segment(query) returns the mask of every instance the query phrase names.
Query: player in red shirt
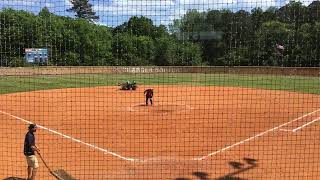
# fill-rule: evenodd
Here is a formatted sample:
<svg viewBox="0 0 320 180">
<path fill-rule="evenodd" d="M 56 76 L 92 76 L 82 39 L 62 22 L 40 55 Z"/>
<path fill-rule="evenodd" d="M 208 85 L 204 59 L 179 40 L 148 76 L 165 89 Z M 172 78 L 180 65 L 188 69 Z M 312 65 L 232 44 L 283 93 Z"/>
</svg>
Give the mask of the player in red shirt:
<svg viewBox="0 0 320 180">
<path fill-rule="evenodd" d="M 151 106 L 153 104 L 152 100 L 153 96 L 153 89 L 152 88 L 150 89 L 146 89 L 144 92 L 144 93 L 146 97 L 146 104 L 148 107 L 148 100 L 150 99 Z"/>
</svg>

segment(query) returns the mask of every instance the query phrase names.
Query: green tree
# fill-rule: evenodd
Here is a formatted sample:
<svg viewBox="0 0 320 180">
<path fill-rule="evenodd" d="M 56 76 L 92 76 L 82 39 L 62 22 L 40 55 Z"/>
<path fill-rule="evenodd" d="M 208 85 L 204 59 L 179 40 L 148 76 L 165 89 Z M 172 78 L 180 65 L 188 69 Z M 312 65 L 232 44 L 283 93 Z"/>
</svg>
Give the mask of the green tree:
<svg viewBox="0 0 320 180">
<path fill-rule="evenodd" d="M 278 20 L 278 15 L 277 17 L 278 9 L 278 8 L 272 6 L 270 7 L 263 12 L 263 20 L 262 22 L 274 21 Z"/>
<path fill-rule="evenodd" d="M 294 24 L 296 29 L 297 28 L 299 27 L 303 24 L 308 20 L 308 9 L 300 2 L 290 1 L 289 3 L 279 9 L 277 16 L 278 16 L 280 21 L 286 23 L 290 24 Z"/>
<path fill-rule="evenodd" d="M 298 34 L 300 39 L 302 39 L 298 42 L 300 42 L 299 46 L 301 47 L 301 55 L 300 66 L 313 67 L 319 67 L 320 65 L 320 47 L 319 43 L 320 39 L 320 22 L 315 22 L 315 24 L 309 23 L 303 24 L 299 30 Z"/>
<path fill-rule="evenodd" d="M 176 44 L 176 40 L 170 37 L 160 37 L 155 40 L 155 49 L 156 47 L 155 54 L 154 65 L 163 66 L 173 65 L 173 64 L 175 57 L 174 51 L 174 47 Z"/>
<path fill-rule="evenodd" d="M 69 12 L 75 12 L 76 14 L 75 16 L 79 18 L 84 19 L 91 21 L 91 22 L 99 19 L 99 16 L 96 16 L 95 13 L 92 8 L 92 4 L 89 3 L 89 0 L 70 0 L 71 4 L 72 2 L 73 7 L 69 9 L 66 10 Z"/>
<path fill-rule="evenodd" d="M 153 24 L 151 19 L 141 16 L 143 17 L 140 17 L 134 16 L 129 19 L 126 29 L 126 32 L 131 33 L 134 35 L 139 36 L 149 36 L 153 37 L 154 36 L 155 28 Z"/>
<path fill-rule="evenodd" d="M 251 20 L 252 26 L 251 24 L 252 29 L 251 32 L 255 30 L 260 28 L 263 22 L 263 10 L 260 8 L 255 8 L 251 10 Z"/>
<path fill-rule="evenodd" d="M 101 26 L 93 25 L 92 32 L 91 36 L 93 40 L 93 45 L 92 50 L 93 48 L 92 59 L 92 65 L 115 65 L 115 62 L 112 55 L 112 33 L 110 29 L 104 26 Z"/>
<path fill-rule="evenodd" d="M 180 19 L 174 20 L 173 24 L 170 25 L 170 30 L 173 34 L 175 36 L 179 39 L 188 41 L 189 40 L 193 41 L 197 41 L 199 36 L 199 33 L 208 31 L 209 28 L 207 23 L 205 22 L 206 18 L 206 14 L 205 12 L 201 13 L 196 10 L 190 10 Z"/>
<path fill-rule="evenodd" d="M 113 31 L 113 33 L 114 35 L 118 33 L 128 33 L 137 36 L 148 36 L 153 38 L 154 39 L 163 36 L 168 36 L 167 30 L 165 26 L 163 25 L 161 25 L 158 27 L 154 25 L 153 24 L 152 20 L 143 16 L 141 17 L 134 16 L 130 18 L 129 21 L 122 24 L 116 27 Z"/>
<path fill-rule="evenodd" d="M 91 22 L 95 21 L 99 19 L 99 17 L 95 15 L 95 13 L 92 8 L 92 4 L 90 4 L 88 0 L 70 0 L 70 1 L 73 5 L 73 7 L 69 9 L 66 10 L 69 12 L 75 12 L 77 18 L 86 20 L 90 22 Z M 79 21 L 77 28 L 76 26 L 77 33 L 80 39 L 80 44 L 78 54 L 79 52 L 80 63 L 82 64 L 86 64 L 86 63 L 91 60 L 88 60 L 89 56 L 87 56 L 85 51 L 88 51 L 88 49 L 85 49 L 85 43 L 89 42 L 85 39 L 86 37 L 85 33 L 86 33 L 88 29 L 87 30 L 88 25 L 83 22 Z"/>
<path fill-rule="evenodd" d="M 294 34 L 293 38 L 290 42 L 290 47 L 292 47 L 292 51 L 290 53 L 290 58 L 294 58 L 295 60 L 296 61 L 301 51 L 299 46 L 298 37 L 298 32 L 301 25 L 307 22 L 309 14 L 308 13 L 308 9 L 300 2 L 290 1 L 289 3 L 279 9 L 278 15 L 281 22 L 283 22 L 292 25 L 294 29 Z"/>
<path fill-rule="evenodd" d="M 292 27 L 286 24 L 282 23 L 278 21 L 271 21 L 269 22 L 263 23 L 261 27 L 256 33 L 256 39 L 257 39 L 255 47 L 259 50 L 254 53 L 258 53 L 253 56 L 257 58 L 257 65 L 276 65 L 281 64 L 288 65 L 288 62 L 282 62 L 285 60 L 282 58 L 277 58 L 276 49 L 276 44 L 279 43 L 283 44 L 286 48 L 287 49 L 291 49 L 290 44 L 286 43 L 286 44 L 283 42 L 288 42 L 288 40 L 292 39 L 293 35 L 293 32 Z"/>
<path fill-rule="evenodd" d="M 202 54 L 200 45 L 194 43 L 188 42 L 184 42 L 186 43 L 181 43 L 176 45 L 174 50 L 175 58 L 172 65 L 179 66 L 194 66 L 201 65 L 202 63 L 202 57 L 201 59 Z"/>
<path fill-rule="evenodd" d="M 313 39 L 312 44 L 312 49 L 313 47 L 312 54 L 312 63 L 309 65 L 315 67 L 320 67 L 320 44 L 319 46 L 320 38 L 320 22 L 316 22 L 314 26 L 314 29 L 312 33 L 313 36 L 312 41 Z"/>
<path fill-rule="evenodd" d="M 1 25 L 0 32 L 1 33 L 0 38 L 1 60 L 1 64 L 5 66 L 16 66 L 21 64 L 20 61 L 17 65 L 17 59 L 21 60 L 23 57 L 25 48 L 38 46 L 38 38 L 39 40 L 37 28 L 40 24 L 39 18 L 33 14 L 28 12 L 22 11 L 16 11 L 12 9 L 4 9 L 0 14 L 0 21 Z"/>
<path fill-rule="evenodd" d="M 300 53 L 297 53 L 296 57 L 297 56 L 295 65 L 298 66 L 310 66 L 312 63 L 312 49 L 313 51 L 312 42 L 313 41 L 312 38 L 313 38 L 311 32 L 315 31 L 314 30 L 311 24 L 307 23 L 305 23 L 299 28 L 297 36 L 298 36 L 297 41 L 299 43 L 297 43 L 295 51 L 300 51 Z"/>
<path fill-rule="evenodd" d="M 225 44 L 222 38 L 223 33 L 222 33 L 225 27 L 225 23 L 226 23 L 223 18 L 223 14 L 218 10 L 210 10 L 207 14 L 205 21 L 206 21 L 208 29 L 208 31 L 222 34 L 217 36 L 208 38 L 209 39 L 204 39 L 201 43 L 202 51 L 203 51 L 202 55 L 203 61 L 210 65 L 223 65 L 225 64 L 221 62 L 219 58 L 223 56 L 225 53 Z"/>
<path fill-rule="evenodd" d="M 145 36 L 136 36 L 126 33 L 120 33 L 116 35 L 115 35 L 113 39 L 112 47 L 112 51 L 115 59 L 116 65 L 128 65 L 132 66 L 143 65 L 151 65 L 151 64 L 154 60 L 154 51 L 155 49 L 153 41 L 151 37 Z"/>
<path fill-rule="evenodd" d="M 311 23 L 313 23 L 319 21 L 320 21 L 320 1 L 314 1 L 306 8 L 308 8 L 309 14 L 309 19 Z"/>
</svg>

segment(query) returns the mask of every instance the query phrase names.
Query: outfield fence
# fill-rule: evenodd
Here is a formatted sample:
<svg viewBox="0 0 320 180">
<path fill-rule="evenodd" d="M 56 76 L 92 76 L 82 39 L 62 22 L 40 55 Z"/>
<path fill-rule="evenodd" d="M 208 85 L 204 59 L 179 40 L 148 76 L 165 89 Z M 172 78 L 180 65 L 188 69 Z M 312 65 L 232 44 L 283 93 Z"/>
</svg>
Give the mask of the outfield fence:
<svg viewBox="0 0 320 180">
<path fill-rule="evenodd" d="M 294 67 L 229 67 L 208 67 L 204 66 L 194 67 L 186 67 L 182 66 L 178 67 L 174 66 L 166 67 L 153 66 L 121 67 L 114 66 L 102 67 L 44 67 L 10 68 L 0 68 L 0 75 L 7 76 L 11 76 L 15 75 L 19 76 L 42 75 L 54 75 L 77 74 L 106 74 L 129 73 L 137 74 L 150 73 L 198 73 L 221 74 L 233 74 L 256 75 L 272 75 L 295 76 L 312 76 L 316 77 L 320 75 L 319 67 L 308 68 Z"/>
</svg>

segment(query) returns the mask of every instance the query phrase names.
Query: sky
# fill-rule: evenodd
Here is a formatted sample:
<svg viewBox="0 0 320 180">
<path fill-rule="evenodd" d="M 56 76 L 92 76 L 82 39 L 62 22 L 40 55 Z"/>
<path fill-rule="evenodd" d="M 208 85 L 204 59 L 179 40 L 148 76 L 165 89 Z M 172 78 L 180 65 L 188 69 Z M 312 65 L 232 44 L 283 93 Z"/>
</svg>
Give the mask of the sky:
<svg viewBox="0 0 320 180">
<path fill-rule="evenodd" d="M 290 0 L 88 0 L 93 5 L 93 9 L 100 18 L 98 23 L 100 24 L 114 27 L 123 23 L 128 20 L 131 16 L 145 16 L 153 20 L 155 25 L 168 25 L 173 22 L 174 19 L 179 19 L 190 9 L 195 9 L 199 11 L 206 11 L 209 9 L 215 9 L 219 10 L 224 9 L 229 9 L 233 11 L 237 11 L 242 9 L 250 12 L 252 8 L 260 7 L 264 10 L 271 6 L 278 7 L 284 6 Z M 0 9 L 6 8 L 10 8 L 32 12 L 36 14 L 44 7 L 48 7 L 50 12 L 63 16 L 73 16 L 74 14 L 65 11 L 73 6 L 72 5 L 69 0 L 0 0 Z M 313 0 L 299 0 L 306 6 L 310 4 Z"/>
</svg>

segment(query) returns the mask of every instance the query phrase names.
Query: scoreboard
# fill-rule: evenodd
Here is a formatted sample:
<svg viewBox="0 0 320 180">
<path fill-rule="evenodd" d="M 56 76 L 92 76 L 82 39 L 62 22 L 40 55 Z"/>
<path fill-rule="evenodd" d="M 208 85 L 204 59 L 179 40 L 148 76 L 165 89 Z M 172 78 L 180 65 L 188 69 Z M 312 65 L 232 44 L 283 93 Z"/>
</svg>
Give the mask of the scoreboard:
<svg viewBox="0 0 320 180">
<path fill-rule="evenodd" d="M 45 48 L 26 48 L 25 51 L 25 58 L 26 62 L 31 63 L 47 64 L 48 62 L 48 50 Z"/>
</svg>

